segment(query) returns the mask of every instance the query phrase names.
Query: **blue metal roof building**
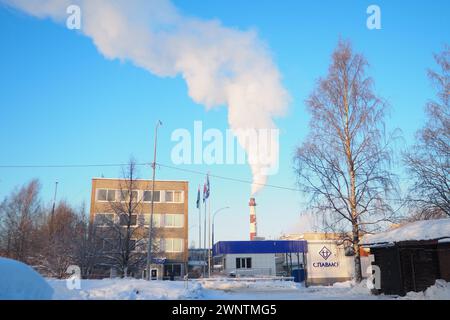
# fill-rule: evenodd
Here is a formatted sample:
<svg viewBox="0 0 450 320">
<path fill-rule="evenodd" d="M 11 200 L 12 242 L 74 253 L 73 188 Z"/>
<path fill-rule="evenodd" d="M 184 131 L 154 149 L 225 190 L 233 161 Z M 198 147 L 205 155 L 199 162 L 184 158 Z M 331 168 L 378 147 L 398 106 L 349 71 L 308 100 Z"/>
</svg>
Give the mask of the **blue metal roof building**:
<svg viewBox="0 0 450 320">
<path fill-rule="evenodd" d="M 262 240 L 260 241 L 221 241 L 214 244 L 213 249 L 213 255 L 215 256 L 227 254 L 253 254 L 276 253 L 307 253 L 307 241 L 303 240 Z"/>
</svg>

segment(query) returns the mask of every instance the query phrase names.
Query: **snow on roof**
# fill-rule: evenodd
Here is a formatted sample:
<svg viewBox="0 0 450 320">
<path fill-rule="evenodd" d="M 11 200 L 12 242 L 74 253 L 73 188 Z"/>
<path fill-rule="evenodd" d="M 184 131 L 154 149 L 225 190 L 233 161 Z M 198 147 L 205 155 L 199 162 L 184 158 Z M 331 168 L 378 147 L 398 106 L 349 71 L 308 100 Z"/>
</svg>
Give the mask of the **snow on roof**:
<svg viewBox="0 0 450 320">
<path fill-rule="evenodd" d="M 412 222 L 391 230 L 373 235 L 367 235 L 363 237 L 362 242 L 363 245 L 386 243 L 392 243 L 406 241 L 433 240 L 448 238 L 450 238 L 450 217 L 445 219 L 441 219 L 420 221 Z"/>
</svg>

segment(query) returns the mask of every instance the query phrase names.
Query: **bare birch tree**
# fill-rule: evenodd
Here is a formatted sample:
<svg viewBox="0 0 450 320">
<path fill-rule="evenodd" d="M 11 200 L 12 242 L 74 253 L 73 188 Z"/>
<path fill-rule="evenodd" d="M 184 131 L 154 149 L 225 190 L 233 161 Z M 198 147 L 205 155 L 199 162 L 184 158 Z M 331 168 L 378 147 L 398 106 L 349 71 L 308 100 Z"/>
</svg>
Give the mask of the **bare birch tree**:
<svg viewBox="0 0 450 320">
<path fill-rule="evenodd" d="M 384 222 L 394 219 L 394 213 L 386 199 L 386 195 L 395 189 L 393 176 L 388 170 L 391 156 L 390 139 L 384 139 L 384 114 L 387 103 L 373 92 L 373 80 L 366 76 L 367 61 L 362 55 L 353 53 L 350 43 L 340 41 L 332 56 L 332 61 L 326 77 L 318 80 L 317 86 L 306 102 L 311 117 L 310 124 L 310 132 L 305 141 L 296 151 L 294 159 L 299 184 L 303 191 L 311 197 L 311 206 L 317 212 L 325 215 L 329 224 L 347 231 L 341 234 L 352 234 L 346 240 L 351 242 L 355 268 L 355 280 L 359 282 L 362 278 L 359 242 L 361 235 L 377 228 Z"/>
<path fill-rule="evenodd" d="M 123 171 L 123 178 L 120 183 L 120 189 L 118 190 L 114 199 L 108 199 L 108 211 L 113 213 L 112 219 L 107 219 L 99 222 L 102 227 L 96 229 L 96 236 L 101 238 L 105 246 L 103 252 L 103 256 L 107 265 L 118 270 L 122 277 L 127 277 L 130 272 L 142 270 L 146 263 L 146 256 L 148 233 L 144 225 L 144 221 L 140 219 L 143 215 L 143 208 L 142 201 L 137 192 L 138 188 L 136 166 L 134 160 L 130 160 L 129 164 Z"/>
<path fill-rule="evenodd" d="M 405 163 L 414 180 L 409 198 L 410 206 L 413 210 L 417 219 L 426 219 L 450 216 L 450 108 L 449 104 L 450 98 L 450 47 L 447 45 L 443 52 L 434 56 L 436 62 L 440 69 L 439 71 L 428 70 L 428 75 L 430 79 L 437 91 L 437 99 L 433 101 L 428 102 L 426 106 L 426 112 L 428 119 L 426 125 L 417 134 L 417 142 L 404 157 Z"/>
</svg>

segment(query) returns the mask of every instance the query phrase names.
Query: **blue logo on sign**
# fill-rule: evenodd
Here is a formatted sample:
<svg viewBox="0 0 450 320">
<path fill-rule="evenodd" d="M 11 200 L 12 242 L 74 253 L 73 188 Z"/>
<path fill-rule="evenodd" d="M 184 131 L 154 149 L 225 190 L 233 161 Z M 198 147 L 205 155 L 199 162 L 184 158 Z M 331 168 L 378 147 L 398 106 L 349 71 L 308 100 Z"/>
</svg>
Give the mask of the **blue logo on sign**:
<svg viewBox="0 0 450 320">
<path fill-rule="evenodd" d="M 332 253 L 331 252 L 328 248 L 324 246 L 319 252 L 319 256 L 320 254 L 324 260 L 326 260 L 330 257 Z"/>
</svg>

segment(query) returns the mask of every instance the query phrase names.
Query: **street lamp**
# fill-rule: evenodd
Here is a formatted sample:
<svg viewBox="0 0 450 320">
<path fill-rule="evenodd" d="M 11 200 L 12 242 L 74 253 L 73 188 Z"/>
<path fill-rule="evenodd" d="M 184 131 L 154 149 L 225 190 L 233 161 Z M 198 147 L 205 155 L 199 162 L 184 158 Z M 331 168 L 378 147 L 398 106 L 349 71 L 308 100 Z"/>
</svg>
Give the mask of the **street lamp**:
<svg viewBox="0 0 450 320">
<path fill-rule="evenodd" d="M 154 152 L 154 157 L 152 165 L 153 172 L 152 175 L 152 182 L 151 205 L 151 209 L 149 227 L 149 238 L 148 242 L 147 263 L 147 280 L 150 280 L 151 276 L 150 275 L 150 268 L 152 260 L 152 235 L 153 224 L 154 202 L 154 197 L 155 181 L 156 161 L 157 143 L 157 139 L 158 127 L 163 124 L 162 123 L 159 119 L 155 127 L 155 131 Z"/>
<path fill-rule="evenodd" d="M 211 248 L 214 244 L 214 222 L 216 214 L 217 214 L 221 211 L 226 210 L 224 209 L 229 209 L 230 207 L 226 206 L 228 207 L 224 207 L 215 211 L 213 215 L 212 224 L 212 241 Z"/>
<path fill-rule="evenodd" d="M 215 232 L 214 224 L 215 216 L 221 211 L 231 208 L 227 206 L 219 209 L 214 212 L 212 222 L 212 241 L 211 248 L 209 251 L 209 256 L 208 260 L 209 268 L 209 277 L 211 273 L 211 251 L 214 244 L 214 230 Z"/>
</svg>

